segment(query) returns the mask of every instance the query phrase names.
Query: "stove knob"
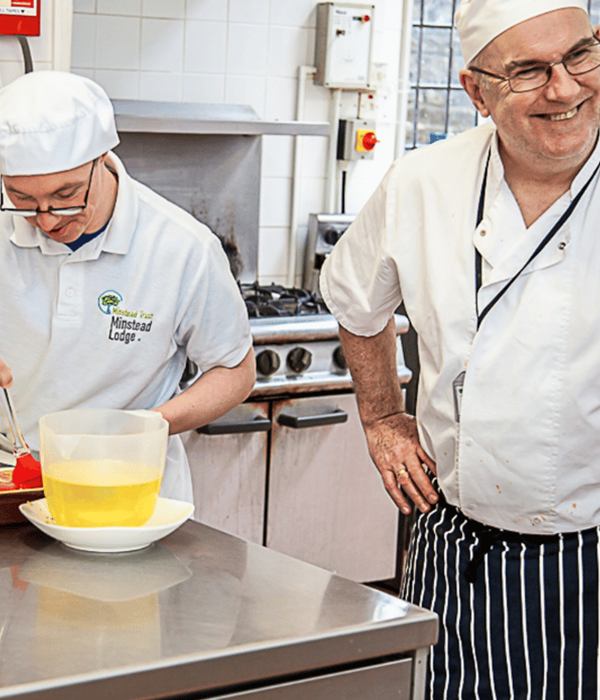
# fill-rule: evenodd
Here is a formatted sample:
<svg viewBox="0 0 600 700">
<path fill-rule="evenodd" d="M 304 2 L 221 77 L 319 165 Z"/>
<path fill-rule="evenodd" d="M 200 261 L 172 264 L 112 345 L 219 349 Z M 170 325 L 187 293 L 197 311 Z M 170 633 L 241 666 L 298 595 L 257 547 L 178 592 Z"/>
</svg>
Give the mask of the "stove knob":
<svg viewBox="0 0 600 700">
<path fill-rule="evenodd" d="M 343 370 L 348 370 L 348 365 L 343 349 L 341 345 L 336 347 L 333 353 L 333 360 L 337 367 Z"/>
<path fill-rule="evenodd" d="M 336 244 L 341 236 L 343 232 L 333 228 L 326 230 L 324 234 L 324 239 L 327 244 L 332 246 Z"/>
<path fill-rule="evenodd" d="M 269 376 L 275 373 L 280 368 L 280 359 L 277 353 L 272 350 L 263 350 L 256 357 L 256 366 L 259 373 L 265 376 Z"/>
<path fill-rule="evenodd" d="M 297 373 L 301 373 L 310 367 L 312 360 L 312 353 L 302 347 L 298 346 L 290 351 L 287 356 L 287 366 L 293 371 Z"/>
</svg>

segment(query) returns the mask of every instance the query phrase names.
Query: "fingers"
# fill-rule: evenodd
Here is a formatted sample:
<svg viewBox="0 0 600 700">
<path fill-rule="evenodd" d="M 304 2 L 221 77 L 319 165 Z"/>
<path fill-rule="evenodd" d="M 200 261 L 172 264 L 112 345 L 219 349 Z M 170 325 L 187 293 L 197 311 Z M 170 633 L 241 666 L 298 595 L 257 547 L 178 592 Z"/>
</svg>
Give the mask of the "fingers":
<svg viewBox="0 0 600 700">
<path fill-rule="evenodd" d="M 422 466 L 417 459 L 417 467 L 413 461 L 410 466 L 404 464 L 387 469 L 381 472 L 385 487 L 390 496 L 402 513 L 407 514 L 411 513 L 411 501 L 422 512 L 427 512 L 431 509 L 431 505 L 437 502 L 438 496 Z"/>
<path fill-rule="evenodd" d="M 433 504 L 438 501 L 438 495 L 431 483 L 428 471 L 436 475 L 436 465 L 420 445 L 415 418 L 403 413 L 390 415 L 366 427 L 366 431 L 370 454 L 383 479 L 386 490 L 401 511 L 407 515 L 411 509 L 410 500 L 423 512 L 428 512 Z"/>
<path fill-rule="evenodd" d="M 397 486 L 415 505 L 422 512 L 427 512 L 431 509 L 431 505 L 437 502 L 438 496 L 420 461 L 416 458 L 411 460 L 406 460 L 406 463 L 397 468 L 396 475 Z"/>
<path fill-rule="evenodd" d="M 427 504 L 435 504 L 439 499 L 438 493 L 436 492 L 426 471 L 425 467 L 428 467 L 435 475 L 435 464 L 430 459 L 423 455 L 426 459 L 417 454 L 410 463 L 407 459 L 407 468 L 408 476 L 411 478 L 414 485 L 422 495 Z M 428 508 L 419 507 L 423 512 L 427 512 Z"/>
<path fill-rule="evenodd" d="M 12 373 L 9 367 L 0 359 L 0 387 L 8 388 L 12 385 L 13 379 Z"/>
<path fill-rule="evenodd" d="M 411 513 L 411 505 L 405 496 L 399 485 L 399 476 L 391 470 L 390 470 L 382 474 L 382 476 L 386 490 L 388 494 L 402 513 L 407 514 Z"/>
</svg>

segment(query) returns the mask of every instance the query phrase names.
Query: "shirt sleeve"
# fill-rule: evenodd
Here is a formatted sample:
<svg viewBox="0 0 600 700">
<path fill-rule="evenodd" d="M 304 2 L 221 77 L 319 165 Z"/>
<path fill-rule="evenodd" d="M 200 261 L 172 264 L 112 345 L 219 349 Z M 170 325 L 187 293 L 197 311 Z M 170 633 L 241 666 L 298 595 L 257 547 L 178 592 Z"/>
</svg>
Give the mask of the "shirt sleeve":
<svg viewBox="0 0 600 700">
<path fill-rule="evenodd" d="M 320 278 L 321 293 L 329 309 L 343 327 L 356 335 L 371 336 L 381 332 L 402 300 L 399 279 L 395 263 L 388 251 L 387 237 L 394 232 L 395 223 L 391 214 L 393 210 L 393 165 L 387 175 L 354 221 L 337 243 L 322 267 Z"/>
<path fill-rule="evenodd" d="M 252 340 L 246 308 L 240 291 L 231 272 L 227 258 L 217 237 L 211 234 L 203 249 L 200 260 L 190 260 L 189 268 L 191 272 L 188 282 L 184 285 L 184 296 L 182 300 L 175 338 L 177 343 L 186 347 L 187 356 L 196 362 L 202 373 L 216 366 L 232 368 L 238 365 L 244 358 L 252 346 Z"/>
</svg>

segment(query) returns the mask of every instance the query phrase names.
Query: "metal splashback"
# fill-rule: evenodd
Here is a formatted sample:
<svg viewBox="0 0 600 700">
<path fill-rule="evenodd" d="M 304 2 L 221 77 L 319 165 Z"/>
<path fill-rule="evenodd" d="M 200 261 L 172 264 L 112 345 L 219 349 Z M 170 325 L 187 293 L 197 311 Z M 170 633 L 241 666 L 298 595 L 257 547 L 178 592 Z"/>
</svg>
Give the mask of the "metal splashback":
<svg viewBox="0 0 600 700">
<path fill-rule="evenodd" d="M 235 276 L 241 282 L 253 282 L 257 279 L 261 158 L 261 138 L 264 134 L 329 136 L 329 125 L 324 122 L 272 122 L 261 120 L 254 110 L 246 106 L 220 104 L 176 103 L 127 100 L 113 100 L 118 130 L 121 142 L 114 151 L 122 160 L 131 175 L 171 201 L 179 205 L 208 226 L 220 238 L 227 253 Z"/>
</svg>

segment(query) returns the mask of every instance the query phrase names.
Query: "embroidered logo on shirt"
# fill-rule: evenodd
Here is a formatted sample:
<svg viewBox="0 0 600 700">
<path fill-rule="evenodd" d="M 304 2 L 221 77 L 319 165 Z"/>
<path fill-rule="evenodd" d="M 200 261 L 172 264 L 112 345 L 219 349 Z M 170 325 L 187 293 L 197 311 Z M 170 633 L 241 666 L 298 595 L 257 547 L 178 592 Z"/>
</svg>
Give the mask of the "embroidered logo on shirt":
<svg viewBox="0 0 600 700">
<path fill-rule="evenodd" d="M 98 306 L 102 313 L 111 316 L 108 331 L 108 339 L 126 344 L 143 339 L 141 333 L 150 333 L 152 326 L 153 314 L 143 311 L 132 311 L 122 308 L 118 308 L 123 301 L 122 295 L 113 290 L 107 290 L 98 297 Z"/>
<path fill-rule="evenodd" d="M 115 308 L 123 301 L 123 297 L 117 292 L 113 290 L 108 290 L 98 297 L 98 305 L 100 309 L 104 314 L 111 315 L 114 307 Z"/>
</svg>

